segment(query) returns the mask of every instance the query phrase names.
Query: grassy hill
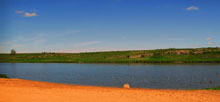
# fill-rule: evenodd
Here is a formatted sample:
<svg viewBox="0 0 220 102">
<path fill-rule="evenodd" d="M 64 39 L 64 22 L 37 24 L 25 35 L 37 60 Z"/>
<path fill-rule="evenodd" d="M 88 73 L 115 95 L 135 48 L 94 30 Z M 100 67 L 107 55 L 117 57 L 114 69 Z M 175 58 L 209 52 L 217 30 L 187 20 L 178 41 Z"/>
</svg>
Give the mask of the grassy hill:
<svg viewBox="0 0 220 102">
<path fill-rule="evenodd" d="M 12 55 L 10 54 L 0 54 L 0 63 L 220 63 L 220 48 L 200 48 L 196 49 L 166 49 L 150 50 L 130 51 L 120 51 L 100 52 L 80 53 L 29 53 Z"/>
</svg>

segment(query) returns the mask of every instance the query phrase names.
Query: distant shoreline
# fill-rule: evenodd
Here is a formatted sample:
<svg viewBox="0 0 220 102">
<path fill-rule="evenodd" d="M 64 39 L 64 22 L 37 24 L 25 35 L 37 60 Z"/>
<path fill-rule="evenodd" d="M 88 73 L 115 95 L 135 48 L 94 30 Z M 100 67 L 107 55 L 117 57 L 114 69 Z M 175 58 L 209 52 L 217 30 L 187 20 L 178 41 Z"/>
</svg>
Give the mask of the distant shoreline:
<svg viewBox="0 0 220 102">
<path fill-rule="evenodd" d="M 200 48 L 196 49 L 167 49 L 151 50 L 129 51 L 118 51 L 100 52 L 78 53 L 46 53 L 48 52 L 40 53 L 27 53 L 11 55 L 12 54 L 0 54 L 0 63 L 111 63 L 140 64 L 138 63 L 143 64 L 147 63 L 152 64 L 172 64 L 199 63 L 220 63 L 220 48 Z"/>
<path fill-rule="evenodd" d="M 43 63 L 41 64 L 46 63 L 58 63 L 56 64 L 61 63 L 66 64 L 64 63 L 68 64 L 72 64 L 70 63 L 75 64 L 138 64 L 136 65 L 145 64 L 181 64 L 179 65 L 184 64 L 220 64 L 220 61 L 215 62 L 217 61 L 209 62 L 184 62 L 180 63 L 172 62 L 70 62 L 66 61 L 68 62 L 0 62 L 1 63 Z"/>
</svg>

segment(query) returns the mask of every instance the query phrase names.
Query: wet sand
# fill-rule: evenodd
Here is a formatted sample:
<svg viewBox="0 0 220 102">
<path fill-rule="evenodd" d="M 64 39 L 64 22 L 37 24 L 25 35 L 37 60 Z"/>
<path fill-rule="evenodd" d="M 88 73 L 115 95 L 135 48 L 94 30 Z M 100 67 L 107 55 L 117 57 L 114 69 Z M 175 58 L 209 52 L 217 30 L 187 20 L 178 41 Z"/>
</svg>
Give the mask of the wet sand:
<svg viewBox="0 0 220 102">
<path fill-rule="evenodd" d="M 88 86 L 70 85 L 66 84 L 59 84 L 43 82 L 25 80 L 17 79 L 1 79 L 0 77 L 0 102 L 220 102 L 220 91 L 200 90 L 170 90 L 148 89 L 142 89 L 132 88 L 128 89 L 124 88 L 100 87 Z"/>
</svg>

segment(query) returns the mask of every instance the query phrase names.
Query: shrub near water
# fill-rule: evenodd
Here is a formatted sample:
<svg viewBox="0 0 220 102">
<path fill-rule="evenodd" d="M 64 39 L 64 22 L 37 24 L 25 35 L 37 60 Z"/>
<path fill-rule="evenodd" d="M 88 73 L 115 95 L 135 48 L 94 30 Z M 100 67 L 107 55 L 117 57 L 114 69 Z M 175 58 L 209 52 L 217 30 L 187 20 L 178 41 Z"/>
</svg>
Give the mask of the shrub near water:
<svg viewBox="0 0 220 102">
<path fill-rule="evenodd" d="M 220 90 L 220 86 L 218 86 L 214 88 L 205 88 L 208 90 Z"/>
<path fill-rule="evenodd" d="M 0 78 L 10 78 L 8 76 L 4 74 L 0 74 Z"/>
</svg>

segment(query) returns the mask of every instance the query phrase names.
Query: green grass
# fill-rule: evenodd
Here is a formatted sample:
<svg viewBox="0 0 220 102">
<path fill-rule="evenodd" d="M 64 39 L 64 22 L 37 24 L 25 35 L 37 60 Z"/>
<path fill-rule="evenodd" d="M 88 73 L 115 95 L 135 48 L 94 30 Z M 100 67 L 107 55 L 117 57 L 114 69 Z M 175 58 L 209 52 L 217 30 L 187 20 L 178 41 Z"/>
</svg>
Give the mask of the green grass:
<svg viewBox="0 0 220 102">
<path fill-rule="evenodd" d="M 218 87 L 210 88 L 205 88 L 208 90 L 220 90 L 220 86 L 216 86 Z"/>
<path fill-rule="evenodd" d="M 202 48 L 198 49 L 168 49 L 150 50 L 130 51 L 120 51 L 100 52 L 80 53 L 45 53 L 47 54 L 41 53 L 28 53 L 12 55 L 10 54 L 0 54 L 0 63 L 220 63 L 220 49 L 218 48 Z M 187 51 L 190 53 L 186 54 L 180 54 L 168 53 L 166 52 L 171 52 L 173 51 Z M 140 57 L 136 57 L 132 58 L 132 56 L 138 56 Z M 201 53 L 196 53 L 198 52 L 203 52 Z"/>
<path fill-rule="evenodd" d="M 4 74 L 0 74 L 0 78 L 10 78 L 8 76 Z"/>
</svg>

